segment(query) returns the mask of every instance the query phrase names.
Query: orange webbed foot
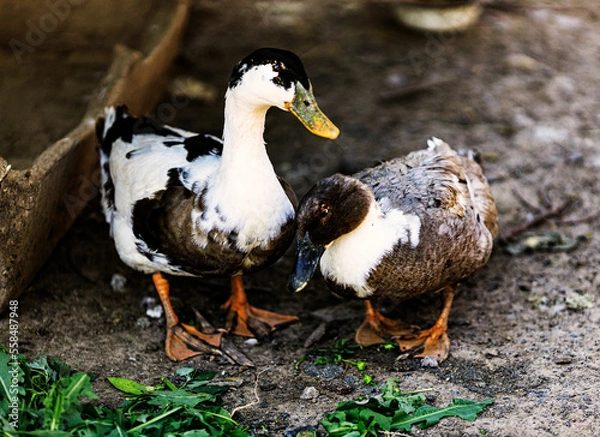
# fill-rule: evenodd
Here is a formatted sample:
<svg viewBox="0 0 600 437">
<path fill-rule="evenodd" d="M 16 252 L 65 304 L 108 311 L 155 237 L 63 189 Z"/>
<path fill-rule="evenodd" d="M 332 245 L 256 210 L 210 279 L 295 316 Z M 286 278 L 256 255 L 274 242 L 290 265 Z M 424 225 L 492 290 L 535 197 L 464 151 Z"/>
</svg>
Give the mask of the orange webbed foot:
<svg viewBox="0 0 600 437">
<path fill-rule="evenodd" d="M 182 323 L 178 323 L 173 326 L 167 328 L 167 335 L 165 345 L 167 356 L 174 361 L 181 361 L 201 354 L 222 355 L 222 351 L 218 348 L 220 347 L 223 333 L 219 332 L 208 334 L 201 332 L 193 326 Z"/>
<path fill-rule="evenodd" d="M 398 358 L 425 358 L 429 357 L 434 358 L 439 364 L 449 357 L 450 342 L 445 329 L 441 329 L 433 327 L 429 329 L 421 331 L 415 335 L 411 336 L 400 337 L 396 339 L 400 349 L 404 353 Z"/>
<path fill-rule="evenodd" d="M 385 342 L 387 338 L 393 338 L 401 336 L 410 335 L 414 334 L 419 328 L 413 325 L 407 324 L 401 321 L 391 319 L 382 315 L 369 300 L 365 300 L 366 316 L 365 320 L 358 329 L 355 335 L 355 339 L 356 343 L 366 346 Z"/>
<path fill-rule="evenodd" d="M 298 320 L 297 316 L 284 315 L 253 307 L 248 303 L 240 275 L 231 277 L 231 296 L 223 307 L 228 311 L 226 323 L 226 330 L 232 334 L 249 337 L 255 337 L 261 339 L 267 339 L 273 331 L 280 329 Z"/>
<path fill-rule="evenodd" d="M 442 291 L 443 307 L 442 311 L 436 322 L 431 328 L 417 332 L 411 335 L 406 335 L 398 336 L 396 339 L 400 349 L 404 353 L 398 357 L 402 359 L 411 357 L 416 358 L 433 358 L 438 364 L 449 358 L 450 342 L 447 333 L 448 319 L 454 295 L 454 286 L 449 286 Z"/>
<path fill-rule="evenodd" d="M 253 366 L 252 362 L 240 352 L 229 342 L 222 338 L 224 331 L 215 329 L 196 311 L 196 316 L 200 323 L 200 329 L 190 325 L 180 322 L 171 305 L 169 294 L 169 282 L 159 273 L 153 274 L 153 280 L 165 311 L 166 329 L 165 351 L 170 360 L 181 361 L 199 355 L 206 354 L 216 356 L 223 356 L 232 362 L 242 365 Z"/>
</svg>

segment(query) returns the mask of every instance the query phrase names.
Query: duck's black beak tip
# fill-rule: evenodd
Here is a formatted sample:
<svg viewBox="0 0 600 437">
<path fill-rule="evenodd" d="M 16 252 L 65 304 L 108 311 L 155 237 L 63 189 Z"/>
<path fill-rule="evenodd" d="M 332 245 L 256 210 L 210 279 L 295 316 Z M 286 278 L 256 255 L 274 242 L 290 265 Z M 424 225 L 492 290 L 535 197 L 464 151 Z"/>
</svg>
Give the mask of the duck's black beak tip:
<svg viewBox="0 0 600 437">
<path fill-rule="evenodd" d="M 298 239 L 296 258 L 292 272 L 288 280 L 288 289 L 293 292 L 300 292 L 305 288 L 314 274 L 319 263 L 320 258 L 324 250 L 323 246 L 315 245 L 310 239 L 307 234 Z"/>
</svg>

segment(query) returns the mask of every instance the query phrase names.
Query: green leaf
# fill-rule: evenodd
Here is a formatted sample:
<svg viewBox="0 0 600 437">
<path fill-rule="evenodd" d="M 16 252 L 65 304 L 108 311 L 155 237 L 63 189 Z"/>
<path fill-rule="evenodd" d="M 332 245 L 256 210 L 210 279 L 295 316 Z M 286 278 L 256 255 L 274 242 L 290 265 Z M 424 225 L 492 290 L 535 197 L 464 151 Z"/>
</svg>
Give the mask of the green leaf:
<svg viewBox="0 0 600 437">
<path fill-rule="evenodd" d="M 126 378 L 116 377 L 107 377 L 107 379 L 114 387 L 123 392 L 129 394 L 136 395 L 140 395 L 145 394 L 151 392 L 155 390 L 155 388 L 151 386 L 147 386 Z"/>
<path fill-rule="evenodd" d="M 60 430 L 60 419 L 64 411 L 63 395 L 55 384 L 48 393 L 47 397 L 43 400 L 44 410 L 44 418 L 43 423 L 45 428 L 51 431 Z"/>
<path fill-rule="evenodd" d="M 46 357 L 44 355 L 40 355 L 30 363 L 28 365 L 29 369 L 37 371 L 44 376 L 47 381 L 55 382 L 58 378 L 58 373 L 50 367 Z M 69 374 L 62 376 L 69 376 Z"/>
<path fill-rule="evenodd" d="M 367 422 L 372 421 L 377 424 L 378 428 L 384 431 L 389 431 L 391 426 L 391 418 L 384 415 L 376 412 L 369 409 L 365 409 L 360 412 L 360 417 L 362 420 Z"/>
<path fill-rule="evenodd" d="M 98 399 L 91 388 L 89 375 L 82 373 L 76 373 L 75 375 L 65 378 L 53 383 L 47 395 L 43 401 L 44 411 L 44 427 L 51 431 L 60 430 L 65 428 L 65 423 L 71 426 L 74 426 L 82 422 L 80 414 L 82 406 L 79 400 L 82 396 L 89 400 Z"/>
<path fill-rule="evenodd" d="M 406 431 L 410 431 L 412 425 L 419 424 L 421 429 L 437 424 L 439 420 L 445 417 L 459 417 L 466 420 L 474 421 L 479 413 L 488 405 L 492 404 L 494 401 L 490 399 L 480 402 L 456 398 L 448 406 L 440 408 L 436 408 L 428 405 L 424 405 L 418 408 L 413 416 L 405 417 L 395 417 L 391 425 L 391 429 L 402 429 Z"/>
<path fill-rule="evenodd" d="M 25 434 L 29 437 L 29 436 L 34 437 L 38 436 L 41 437 L 70 437 L 71 435 L 70 433 L 66 431 L 56 430 L 52 431 L 46 430 L 36 430 L 34 431 L 29 431 Z"/>
<path fill-rule="evenodd" d="M 166 404 L 194 407 L 200 403 L 208 400 L 212 400 L 214 396 L 204 393 L 193 393 L 182 389 L 183 390 L 167 391 L 156 391 L 152 394 L 153 396 L 146 402 L 150 405 L 162 406 Z"/>
<path fill-rule="evenodd" d="M 108 437 L 127 437 L 127 435 L 126 431 L 119 427 L 116 427 L 115 429 L 110 432 L 111 433 L 106 436 Z"/>
<path fill-rule="evenodd" d="M 402 393 L 397 387 L 396 381 L 389 379 L 384 386 L 381 398 L 371 398 L 365 403 L 359 404 L 353 401 L 348 401 L 339 403 L 334 413 L 326 414 L 324 420 L 319 421 L 330 437 L 371 436 L 377 436 L 395 429 L 400 429 L 410 432 L 412 425 L 419 424 L 423 428 L 437 424 L 442 417 L 454 416 L 472 421 L 488 405 L 494 402 L 490 399 L 482 402 L 460 399 L 454 399 L 450 405 L 442 408 L 437 408 L 425 404 L 426 399 L 422 392 L 427 390 L 421 390 L 416 392 Z"/>
<path fill-rule="evenodd" d="M 8 415 L 3 413 L 0 417 L 0 429 L 8 435 L 51 437 L 93 437 L 101 435 L 112 437 L 249 437 L 248 432 L 234 421 L 219 397 L 228 388 L 209 384 L 216 372 L 199 372 L 190 367 L 182 367 L 175 372 L 179 378 L 169 379 L 165 378 L 153 388 L 125 378 L 108 378 L 112 385 L 124 393 L 126 399 L 118 408 L 114 409 L 88 402 L 96 397 L 91 386 L 89 374 L 75 373 L 70 367 L 61 361 L 40 356 L 29 363 L 21 354 L 16 358 L 19 366 L 19 387 L 22 395 L 19 399 L 19 431 L 14 430 L 7 419 Z M 4 347 L 0 344 L 0 405 L 5 406 L 6 392 L 10 393 L 12 377 L 7 376 L 12 367 L 12 357 Z"/>
<path fill-rule="evenodd" d="M 80 397 L 84 397 L 90 400 L 98 399 L 93 390 L 90 383 L 90 375 L 79 372 L 67 379 L 61 381 L 68 381 L 65 391 L 65 400 L 74 405 Z"/>
<path fill-rule="evenodd" d="M 187 431 L 182 434 L 182 437 L 211 437 L 209 433 L 205 430 L 190 430 L 192 431 Z"/>
<path fill-rule="evenodd" d="M 195 371 L 196 370 L 192 367 L 181 367 L 176 369 L 176 375 L 185 377 L 187 381 L 188 380 L 192 378 Z"/>
</svg>

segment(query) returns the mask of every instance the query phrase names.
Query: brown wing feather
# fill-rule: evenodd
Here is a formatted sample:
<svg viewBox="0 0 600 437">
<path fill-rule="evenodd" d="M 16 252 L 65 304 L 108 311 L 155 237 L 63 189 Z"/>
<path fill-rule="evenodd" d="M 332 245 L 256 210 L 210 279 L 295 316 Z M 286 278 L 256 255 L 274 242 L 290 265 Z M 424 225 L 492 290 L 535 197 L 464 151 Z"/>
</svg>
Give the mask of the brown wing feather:
<svg viewBox="0 0 600 437">
<path fill-rule="evenodd" d="M 416 199 L 427 208 L 440 208 L 462 217 L 465 212 L 465 205 L 470 197 L 468 192 L 466 170 L 458 160 L 455 152 L 448 145 L 438 146 L 435 151 L 427 150 L 416 151 L 404 156 L 384 162 L 378 166 L 361 172 L 354 175 L 359 179 L 371 187 L 377 200 L 387 197 L 394 207 L 404 208 L 411 206 L 406 202 L 414 204 Z"/>
<path fill-rule="evenodd" d="M 198 196 L 180 184 L 174 183 L 165 190 L 157 193 L 152 197 L 138 201 L 134 208 L 133 220 L 134 234 L 147 244 L 149 251 L 141 253 L 149 257 L 159 254 L 166 257 L 171 265 L 183 272 L 197 276 L 212 275 L 228 275 L 256 269 L 270 265 L 282 256 L 293 241 L 295 230 L 295 220 L 291 219 L 281 228 L 280 235 L 264 248 L 255 248 L 249 253 L 241 252 L 236 245 L 237 233 L 226 233 L 214 230 L 202 235 L 197 235 L 192 219 L 192 209 L 200 213 L 205 209 L 202 195 Z M 202 241 L 206 246 L 200 247 L 197 241 Z M 281 183 L 285 190 L 290 185 Z"/>
</svg>

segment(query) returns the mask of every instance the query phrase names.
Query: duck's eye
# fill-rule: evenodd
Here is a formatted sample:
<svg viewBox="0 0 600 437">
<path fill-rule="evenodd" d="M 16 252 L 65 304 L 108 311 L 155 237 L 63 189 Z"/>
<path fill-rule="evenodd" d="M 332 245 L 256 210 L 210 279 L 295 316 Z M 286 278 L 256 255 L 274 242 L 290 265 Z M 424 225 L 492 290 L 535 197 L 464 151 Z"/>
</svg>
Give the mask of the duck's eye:
<svg viewBox="0 0 600 437">
<path fill-rule="evenodd" d="M 328 216 L 330 212 L 330 207 L 326 204 L 321 204 L 319 208 L 319 217 L 322 219 Z"/>
<path fill-rule="evenodd" d="M 303 102 L 305 106 L 305 107 L 309 107 L 310 106 L 310 102 L 308 100 L 304 100 Z"/>
</svg>

